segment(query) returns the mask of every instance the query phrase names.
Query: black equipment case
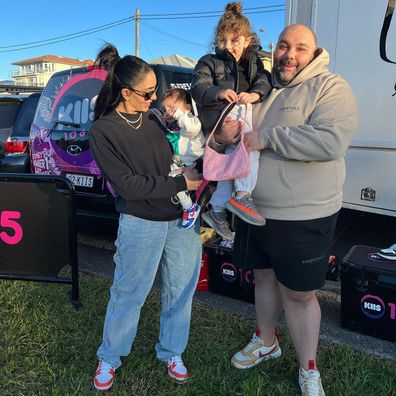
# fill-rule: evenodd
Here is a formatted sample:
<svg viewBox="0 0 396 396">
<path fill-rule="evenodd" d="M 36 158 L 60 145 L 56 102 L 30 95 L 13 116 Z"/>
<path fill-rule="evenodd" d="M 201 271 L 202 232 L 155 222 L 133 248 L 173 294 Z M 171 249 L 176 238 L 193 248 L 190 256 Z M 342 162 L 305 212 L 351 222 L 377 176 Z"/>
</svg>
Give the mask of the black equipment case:
<svg viewBox="0 0 396 396">
<path fill-rule="evenodd" d="M 226 247 L 220 245 L 221 238 L 206 245 L 205 249 L 208 255 L 209 289 L 209 291 L 218 294 L 249 302 L 254 303 L 254 277 L 253 270 L 248 268 L 244 269 L 233 263 L 233 257 L 234 255 L 233 248 Z"/>
<path fill-rule="evenodd" d="M 354 245 L 341 263 L 341 326 L 348 329 L 358 332 L 390 341 L 396 341 L 396 261 L 389 260 L 381 258 L 377 253 L 380 249 L 372 246 Z"/>
</svg>

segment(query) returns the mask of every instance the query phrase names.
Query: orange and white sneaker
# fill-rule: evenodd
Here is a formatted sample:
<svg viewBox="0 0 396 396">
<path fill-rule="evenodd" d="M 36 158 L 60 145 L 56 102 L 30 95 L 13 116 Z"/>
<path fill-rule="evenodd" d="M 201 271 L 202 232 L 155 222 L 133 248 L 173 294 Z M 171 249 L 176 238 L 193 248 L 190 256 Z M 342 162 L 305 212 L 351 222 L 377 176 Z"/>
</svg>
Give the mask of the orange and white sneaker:
<svg viewBox="0 0 396 396">
<path fill-rule="evenodd" d="M 173 380 L 179 383 L 183 383 L 187 381 L 189 379 L 189 375 L 181 357 L 181 356 L 176 355 L 167 359 L 165 363 L 166 363 L 168 371 L 168 376 Z"/>
<path fill-rule="evenodd" d="M 113 366 L 112 366 L 108 363 L 104 361 L 100 361 L 96 372 L 94 378 L 94 386 L 97 390 L 102 391 L 103 391 L 107 390 L 111 388 L 113 384 L 115 374 L 115 370 Z"/>
<path fill-rule="evenodd" d="M 272 359 L 280 357 L 282 352 L 278 342 L 279 337 L 276 332 L 275 335 L 273 344 L 269 346 L 265 346 L 264 342 L 259 336 L 259 330 L 257 329 L 248 345 L 240 351 L 233 356 L 231 360 L 231 364 L 235 367 L 239 369 L 247 369 L 255 366 L 261 362 L 265 360 Z"/>
</svg>

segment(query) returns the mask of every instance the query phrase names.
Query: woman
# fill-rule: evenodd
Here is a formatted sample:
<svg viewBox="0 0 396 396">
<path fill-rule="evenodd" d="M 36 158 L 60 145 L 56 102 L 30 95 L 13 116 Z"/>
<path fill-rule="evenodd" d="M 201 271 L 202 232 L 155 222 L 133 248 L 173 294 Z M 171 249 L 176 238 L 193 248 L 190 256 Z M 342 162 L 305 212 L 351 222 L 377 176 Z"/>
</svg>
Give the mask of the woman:
<svg viewBox="0 0 396 396">
<path fill-rule="evenodd" d="M 168 176 L 172 158 L 172 152 L 161 123 L 154 113 L 148 111 L 152 101 L 156 99 L 157 83 L 155 73 L 145 61 L 134 56 L 120 57 L 115 47 L 107 45 L 98 54 L 96 65 L 107 69 L 108 75 L 95 104 L 95 119 L 90 132 L 90 145 L 95 158 L 104 175 L 116 192 L 116 208 L 120 213 L 118 233 L 114 258 L 116 266 L 103 331 L 103 341 L 98 350 L 99 365 L 94 378 L 94 387 L 99 390 L 109 390 L 113 383 L 115 371 L 121 364 L 120 357 L 128 355 L 135 337 L 141 309 L 152 286 L 159 265 L 161 266 L 162 288 L 162 310 L 160 320 L 160 334 L 156 349 L 158 360 L 166 362 L 169 377 L 179 382 L 185 382 L 189 376 L 181 357 L 188 340 L 192 300 L 199 274 L 201 255 L 201 247 L 198 224 L 189 230 L 181 228 L 181 208 L 173 198 L 179 191 L 196 190 L 200 184 L 200 176 L 191 168 L 186 168 L 178 178 Z"/>
</svg>

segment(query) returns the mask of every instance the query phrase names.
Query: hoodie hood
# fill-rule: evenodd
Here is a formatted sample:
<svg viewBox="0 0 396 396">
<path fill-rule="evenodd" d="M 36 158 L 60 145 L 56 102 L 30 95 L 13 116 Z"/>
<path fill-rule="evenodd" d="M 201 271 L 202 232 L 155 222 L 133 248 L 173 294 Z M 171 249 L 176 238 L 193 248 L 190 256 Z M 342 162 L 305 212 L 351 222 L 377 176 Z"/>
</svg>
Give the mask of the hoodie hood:
<svg viewBox="0 0 396 396">
<path fill-rule="evenodd" d="M 288 88 L 293 87 L 328 70 L 329 59 L 329 55 L 327 51 L 323 48 L 319 48 L 320 53 L 286 85 L 281 84 L 278 80 L 275 71 L 271 75 L 273 87 L 278 88 Z"/>
</svg>

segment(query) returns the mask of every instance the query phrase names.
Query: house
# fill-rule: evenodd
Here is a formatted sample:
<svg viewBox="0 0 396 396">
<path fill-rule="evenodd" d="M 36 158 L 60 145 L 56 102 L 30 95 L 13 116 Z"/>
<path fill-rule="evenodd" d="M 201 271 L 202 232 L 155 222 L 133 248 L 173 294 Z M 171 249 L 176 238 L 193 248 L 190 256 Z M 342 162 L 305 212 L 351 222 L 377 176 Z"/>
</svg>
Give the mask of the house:
<svg viewBox="0 0 396 396">
<path fill-rule="evenodd" d="M 47 55 L 38 57 L 19 61 L 11 64 L 19 66 L 19 70 L 10 73 L 15 85 L 41 86 L 41 87 L 45 86 L 47 82 L 53 73 L 63 70 L 80 67 L 93 65 L 94 61 L 89 59 L 83 60 L 52 55 Z"/>
</svg>

